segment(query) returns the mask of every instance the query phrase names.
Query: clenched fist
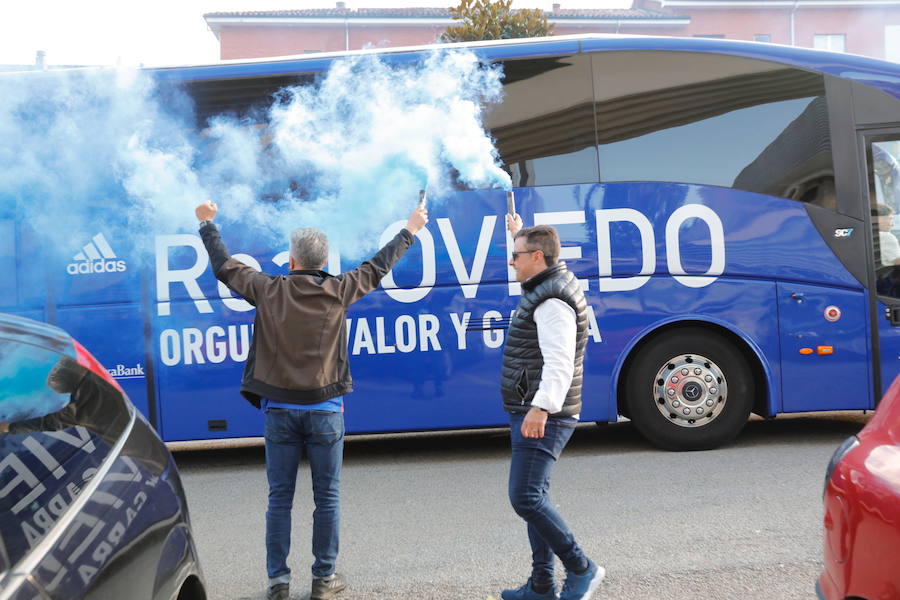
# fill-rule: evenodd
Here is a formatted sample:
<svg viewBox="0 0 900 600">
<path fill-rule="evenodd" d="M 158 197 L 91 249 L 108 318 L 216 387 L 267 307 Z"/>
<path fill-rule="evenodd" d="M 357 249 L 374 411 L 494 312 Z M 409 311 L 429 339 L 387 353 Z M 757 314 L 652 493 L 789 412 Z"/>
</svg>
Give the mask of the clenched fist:
<svg viewBox="0 0 900 600">
<path fill-rule="evenodd" d="M 414 235 L 428 223 L 428 211 L 423 204 L 419 204 L 409 217 L 405 228 Z"/>
<path fill-rule="evenodd" d="M 200 222 L 213 220 L 217 213 L 217 206 L 214 202 L 208 201 L 198 205 L 195 210 L 195 215 Z"/>
</svg>

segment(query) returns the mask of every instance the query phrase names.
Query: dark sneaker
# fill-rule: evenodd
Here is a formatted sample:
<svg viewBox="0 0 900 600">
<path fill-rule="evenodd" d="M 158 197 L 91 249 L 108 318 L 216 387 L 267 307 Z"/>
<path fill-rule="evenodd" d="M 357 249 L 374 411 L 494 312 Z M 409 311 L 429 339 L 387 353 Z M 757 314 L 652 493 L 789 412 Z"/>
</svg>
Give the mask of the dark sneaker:
<svg viewBox="0 0 900 600">
<path fill-rule="evenodd" d="M 605 569 L 597 565 L 592 561 L 589 560 L 589 565 L 587 571 L 580 575 L 578 575 L 572 572 L 568 572 L 559 600 L 589 600 L 605 576 Z"/>
<path fill-rule="evenodd" d="M 280 583 L 269 587 L 266 596 L 266 600 L 289 600 L 289 583 Z"/>
<path fill-rule="evenodd" d="M 557 600 L 558 598 L 553 587 L 544 594 L 540 594 L 534 591 L 532 587 L 532 580 L 530 577 L 524 585 L 517 589 L 509 589 L 501 592 L 501 600 Z"/>
<path fill-rule="evenodd" d="M 312 582 L 310 600 L 330 600 L 334 598 L 347 587 L 346 581 L 342 575 L 335 573 L 327 578 L 313 579 Z"/>
</svg>

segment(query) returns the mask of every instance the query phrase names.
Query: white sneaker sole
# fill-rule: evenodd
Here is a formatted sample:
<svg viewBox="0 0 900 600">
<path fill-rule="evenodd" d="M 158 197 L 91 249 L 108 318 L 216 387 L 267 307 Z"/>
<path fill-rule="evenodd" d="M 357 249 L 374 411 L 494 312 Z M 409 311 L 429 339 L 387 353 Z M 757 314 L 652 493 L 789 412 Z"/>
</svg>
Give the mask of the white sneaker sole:
<svg viewBox="0 0 900 600">
<path fill-rule="evenodd" d="M 588 589 L 586 593 L 582 596 L 581 600 L 589 600 L 605 577 L 606 571 L 604 567 L 597 565 L 597 572 L 594 577 L 591 581 Z"/>
</svg>

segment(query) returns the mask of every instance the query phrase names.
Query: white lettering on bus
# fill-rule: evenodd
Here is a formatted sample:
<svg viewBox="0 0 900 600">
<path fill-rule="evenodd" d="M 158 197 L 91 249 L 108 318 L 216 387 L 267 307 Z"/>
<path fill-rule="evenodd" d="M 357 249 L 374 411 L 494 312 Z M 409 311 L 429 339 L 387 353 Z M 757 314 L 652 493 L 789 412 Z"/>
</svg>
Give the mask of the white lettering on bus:
<svg viewBox="0 0 900 600">
<path fill-rule="evenodd" d="M 657 236 L 648 217 L 631 207 L 595 210 L 598 287 L 599 292 L 633 291 L 646 284 L 657 269 L 656 242 Z M 708 286 L 724 273 L 725 265 L 724 231 L 721 220 L 711 208 L 699 204 L 687 204 L 675 210 L 666 222 L 664 234 L 666 258 L 669 273 L 680 284 L 694 288 Z M 199 313 L 213 313 L 212 305 L 199 286 L 198 279 L 208 270 L 209 260 L 198 235 L 179 234 L 156 236 L 157 311 L 159 316 L 171 316 L 172 285 L 182 285 Z M 505 227 L 505 221 L 494 215 L 483 216 L 470 264 L 463 254 L 451 218 L 437 218 L 436 222 L 460 290 L 465 299 L 475 298 L 483 278 L 492 239 L 498 226 L 502 227 L 505 237 L 507 261 L 511 255 L 514 242 Z M 426 227 L 416 234 L 419 240 L 417 252 L 421 252 L 421 272 L 414 287 L 398 288 L 393 270 L 382 279 L 382 286 L 386 294 L 395 301 L 406 304 L 415 303 L 425 298 L 435 286 L 437 277 L 435 238 Z M 679 236 L 682 227 L 692 219 L 702 220 L 709 229 L 710 264 L 705 272 L 688 274 L 684 269 Z M 613 250 L 611 226 L 614 222 L 620 227 L 635 227 L 640 239 L 640 270 L 636 273 L 613 277 Z M 536 212 L 533 223 L 561 226 L 585 224 L 584 211 Z M 225 285 L 218 282 L 218 294 L 227 310 L 245 312 L 254 309 L 249 302 L 235 297 Z M 169 251 L 180 246 L 193 250 L 196 258 L 188 268 L 176 269 L 169 264 Z M 568 244 L 561 249 L 560 259 L 574 262 L 584 259 L 581 244 Z M 507 267 L 508 296 L 520 295 L 521 289 L 512 267 Z M 397 220 L 385 229 L 379 241 L 381 245 L 387 243 L 406 223 Z M 329 253 L 328 271 L 334 274 L 341 273 L 340 254 L 333 246 Z M 256 269 L 263 270 L 258 260 L 246 254 L 235 254 L 235 258 Z M 288 261 L 288 251 L 281 251 L 273 257 L 272 263 L 282 268 Z M 179 352 L 190 351 L 196 361 L 197 338 L 191 338 L 192 345 L 186 347 L 181 343 Z M 366 333 L 362 332 L 359 339 L 360 349 L 367 347 Z M 589 290 L 588 280 L 581 279 L 582 289 Z M 171 350 L 170 356 L 175 363 L 180 361 Z"/>
<path fill-rule="evenodd" d="M 438 226 L 446 245 L 449 257 L 462 291 L 465 298 L 474 298 L 477 293 L 477 289 L 482 277 L 491 240 L 497 219 L 496 215 L 488 215 L 483 218 L 482 225 L 476 245 L 475 254 L 470 272 L 466 271 L 465 262 L 462 256 L 450 219 L 446 218 L 437 219 Z"/>
<path fill-rule="evenodd" d="M 376 336 L 378 344 L 377 354 L 385 354 L 394 353 L 396 349 L 393 345 L 387 344 L 385 341 L 384 317 L 376 317 Z"/>
<path fill-rule="evenodd" d="M 458 349 L 462 350 L 466 349 L 466 330 L 469 324 L 471 313 L 466 311 L 462 316 L 456 313 L 450 313 L 451 323 L 452 321 L 457 337 L 457 341 Z"/>
<path fill-rule="evenodd" d="M 552 225 L 581 224 L 585 222 L 585 215 L 584 211 L 559 211 L 555 212 L 534 213 L 534 217 L 535 225 Z M 579 260 L 582 259 L 582 250 L 580 246 L 574 246 L 569 245 L 561 247 L 559 258 L 565 261 Z M 584 292 L 589 290 L 589 282 L 585 279 L 578 279 Z"/>
<path fill-rule="evenodd" d="M 482 325 L 483 329 L 482 333 L 485 346 L 489 348 L 497 348 L 502 346 L 504 338 L 503 330 L 495 329 L 491 329 L 494 321 L 498 321 L 503 318 L 501 312 L 494 310 L 485 311 L 482 321 Z"/>
<path fill-rule="evenodd" d="M 668 268 L 674 279 L 683 285 L 694 288 L 704 287 L 711 284 L 725 271 L 725 250 L 723 225 L 717 214 L 707 206 L 696 204 L 688 204 L 677 209 L 670 217 L 666 225 L 666 241 Z M 688 275 L 682 265 L 681 258 L 679 232 L 682 225 L 690 218 L 694 218 L 704 221 L 708 226 L 710 233 L 711 262 L 708 271 L 701 275 Z"/>
<path fill-rule="evenodd" d="M 174 366 L 178 364 L 203 364 L 208 360 L 213 363 L 222 363 L 227 357 L 236 363 L 246 361 L 249 351 L 253 328 L 251 323 L 241 325 L 230 325 L 225 329 L 215 324 L 204 331 L 194 328 L 186 328 L 182 330 L 167 329 L 160 332 L 159 347 L 161 361 L 166 366 Z"/>
<path fill-rule="evenodd" d="M 434 242 L 432 235 L 426 228 L 422 228 L 416 235 L 420 243 L 415 245 L 421 247 L 422 257 L 422 277 L 419 284 L 415 287 L 410 289 L 398 289 L 393 277 L 393 271 L 389 271 L 382 281 L 382 286 L 388 296 L 399 302 L 408 303 L 416 302 L 424 298 L 430 292 L 436 281 L 436 266 Z M 379 246 L 385 246 L 405 225 L 406 221 L 395 221 L 385 230 L 380 239 Z"/>
<path fill-rule="evenodd" d="M 424 352 L 429 350 L 429 346 L 434 350 L 439 351 L 442 349 L 437 337 L 437 334 L 440 328 L 440 323 L 437 316 L 430 314 L 419 314 L 420 341 L 420 351 Z"/>
<path fill-rule="evenodd" d="M 404 353 L 408 353 L 414 351 L 417 345 L 416 324 L 415 319 L 409 315 L 402 315 L 395 321 L 395 337 L 397 349 Z"/>
<path fill-rule="evenodd" d="M 651 222 L 641 213 L 629 207 L 619 209 L 605 209 L 596 211 L 596 222 L 598 257 L 599 287 L 600 292 L 627 291 L 634 290 L 639 288 L 649 281 L 656 268 L 655 242 Z M 642 267 L 637 276 L 612 278 L 612 259 L 610 225 L 613 222 L 629 222 L 637 228 L 641 238 L 642 252 Z"/>
<path fill-rule="evenodd" d="M 209 258 L 201 239 L 198 235 L 187 234 L 157 235 L 155 247 L 156 269 L 157 307 L 159 316 L 167 316 L 171 315 L 170 298 L 170 284 L 179 283 L 184 285 L 199 313 L 212 313 L 213 309 L 210 303 L 203 294 L 196 280 L 207 270 Z M 193 265 L 187 269 L 177 270 L 171 269 L 168 261 L 170 247 L 192 247 L 196 254 L 196 259 Z"/>
<path fill-rule="evenodd" d="M 206 339 L 207 355 L 211 363 L 220 363 L 224 361 L 228 354 L 227 349 L 227 342 L 219 339 L 225 337 L 225 330 L 219 326 L 213 326 L 207 329 L 205 339 Z"/>
<path fill-rule="evenodd" d="M 521 295 L 521 285 L 516 279 L 516 273 L 514 268 L 509 264 L 511 260 L 514 247 L 514 241 L 504 222 L 504 228 L 506 244 L 507 280 L 508 278 L 508 295 L 511 297 Z"/>
<path fill-rule="evenodd" d="M 623 208 L 619 209 L 604 209 L 596 211 L 599 283 L 599 289 L 603 292 L 635 290 L 646 284 L 656 269 L 655 237 L 651 223 L 643 214 L 633 209 Z M 687 204 L 674 211 L 667 221 L 665 229 L 666 255 L 669 272 L 677 282 L 688 287 L 698 288 L 710 285 L 725 271 L 725 246 L 723 225 L 717 214 L 711 208 L 698 204 Z M 613 278 L 610 227 L 610 222 L 628 222 L 635 226 L 640 233 L 642 252 L 642 267 L 638 275 L 634 276 Z M 710 234 L 711 263 L 707 271 L 699 275 L 688 275 L 682 266 L 679 233 L 683 224 L 694 217 L 707 224 Z"/>
<path fill-rule="evenodd" d="M 398 315 L 394 317 L 376 316 L 346 318 L 346 342 L 351 355 L 382 355 L 403 353 L 440 351 L 453 348 L 463 351 L 468 350 L 471 344 L 479 341 L 492 350 L 503 345 L 506 327 L 505 318 L 499 310 L 488 310 L 478 316 L 469 311 L 463 313 L 449 312 L 446 317 L 428 313 Z M 242 362 L 247 359 L 253 327 L 250 323 L 238 326 L 211 325 L 205 329 L 190 328 L 162 330 L 159 339 L 160 358 L 164 366 L 216 363 L 227 361 Z M 596 343 L 603 342 L 593 305 L 588 304 L 587 311 L 589 340 Z M 449 319 L 452 329 L 448 326 L 445 333 L 441 326 Z"/>
</svg>

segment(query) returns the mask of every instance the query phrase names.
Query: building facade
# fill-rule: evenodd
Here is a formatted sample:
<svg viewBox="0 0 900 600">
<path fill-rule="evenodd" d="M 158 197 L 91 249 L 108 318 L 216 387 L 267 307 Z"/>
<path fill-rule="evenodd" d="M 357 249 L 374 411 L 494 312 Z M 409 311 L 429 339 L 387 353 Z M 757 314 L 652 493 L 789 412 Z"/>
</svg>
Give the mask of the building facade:
<svg viewBox="0 0 900 600">
<path fill-rule="evenodd" d="M 598 33 L 711 37 L 767 42 L 842 51 L 900 62 L 900 0 L 635 0 L 631 9 L 567 9 L 556 3 L 546 14 L 555 35 Z M 220 42 L 220 58 L 224 60 L 270 57 L 377 47 L 406 46 L 432 43 L 454 22 L 446 8 L 350 9 L 338 1 L 334 8 L 208 13 L 204 18 Z"/>
</svg>

